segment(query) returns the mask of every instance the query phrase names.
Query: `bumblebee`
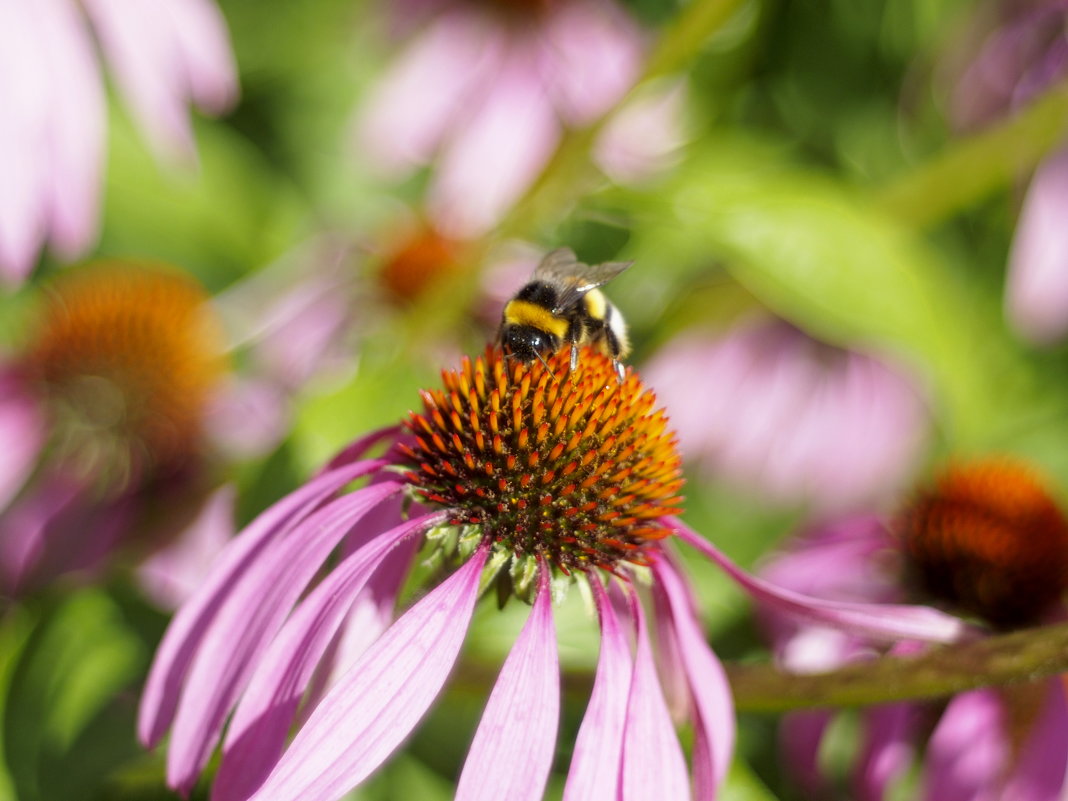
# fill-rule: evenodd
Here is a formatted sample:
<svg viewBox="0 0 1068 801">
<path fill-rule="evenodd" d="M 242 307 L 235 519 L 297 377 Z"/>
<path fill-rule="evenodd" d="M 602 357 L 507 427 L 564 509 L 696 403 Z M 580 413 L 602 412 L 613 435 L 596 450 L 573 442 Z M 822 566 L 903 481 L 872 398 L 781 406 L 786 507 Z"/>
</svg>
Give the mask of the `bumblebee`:
<svg viewBox="0 0 1068 801">
<path fill-rule="evenodd" d="M 544 362 L 544 353 L 554 353 L 566 344 L 570 346 L 570 370 L 577 368 L 579 347 L 587 344 L 612 358 L 620 382 L 625 374 L 621 361 L 630 351 L 624 319 L 598 288 L 626 270 L 634 262 L 610 262 L 594 265 L 578 262 L 574 252 L 567 247 L 547 253 L 534 271 L 531 279 L 504 307 L 498 339 L 506 354 L 526 362 L 537 358 Z"/>
</svg>

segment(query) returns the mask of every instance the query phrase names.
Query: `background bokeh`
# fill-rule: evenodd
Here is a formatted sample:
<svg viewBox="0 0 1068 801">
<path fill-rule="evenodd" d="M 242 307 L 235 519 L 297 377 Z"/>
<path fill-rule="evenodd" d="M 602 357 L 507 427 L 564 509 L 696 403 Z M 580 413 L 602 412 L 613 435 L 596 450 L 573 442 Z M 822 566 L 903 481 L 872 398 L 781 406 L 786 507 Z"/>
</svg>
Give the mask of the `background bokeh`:
<svg viewBox="0 0 1068 801">
<path fill-rule="evenodd" d="M 955 101 L 999 7 L 962 0 L 749 0 L 715 3 L 621 0 L 664 67 L 642 94 L 676 93 L 636 137 L 664 145 L 637 180 L 612 180 L 591 155 L 591 128 L 570 127 L 542 176 L 484 232 L 446 241 L 427 230 L 426 201 L 434 164 L 397 179 L 367 155 L 358 132 L 361 110 L 419 27 L 398 25 L 396 7 L 362 0 L 220 0 L 238 68 L 241 98 L 227 115 L 195 118 L 196 165 L 160 166 L 120 103 L 111 102 L 100 236 L 86 258 L 156 260 L 190 272 L 214 298 L 237 339 L 229 353 L 238 375 L 256 371 L 257 314 L 311 283 L 324 280 L 343 310 L 324 347 L 287 388 L 284 412 L 269 412 L 282 432 L 265 447 L 230 451 L 213 471 L 212 486 L 233 485 L 238 527 L 305 478 L 352 438 L 401 419 L 440 370 L 493 338 L 501 305 L 543 251 L 566 244 L 586 262 L 633 258 L 635 265 L 608 288 L 630 325 L 634 367 L 665 380 L 661 396 L 681 421 L 688 475 L 685 519 L 744 566 L 752 567 L 779 542 L 808 523 L 853 511 L 886 511 L 940 463 L 977 454 L 1012 453 L 1041 466 L 1060 493 L 1068 484 L 1068 383 L 1064 345 L 1028 341 L 1003 313 L 1010 247 L 1031 172 L 1060 138 L 1068 113 L 1063 90 L 1054 90 L 982 125 L 954 118 Z M 0 799 L 166 799 L 162 758 L 137 746 L 133 724 L 140 683 L 169 615 L 134 579 L 132 548 L 89 577 L 72 573 L 4 603 L 0 635 Z M 517 603 L 499 613 L 489 603 L 477 612 L 462 671 L 410 744 L 352 799 L 448 799 L 495 671 L 526 617 Z M 691 564 L 710 640 L 724 659 L 759 660 L 768 656 L 746 599 L 710 565 Z M 797 797 L 779 766 L 773 716 L 742 715 L 737 766 L 721 798 L 739 801 Z M 561 767 L 578 725 L 597 654 L 593 626 L 573 593 L 571 613 L 556 617 L 565 672 Z M 38 302 L 57 274 L 81 269 L 46 253 L 25 285 L 0 293 L 0 354 L 24 348 Z M 761 358 L 776 366 L 762 383 L 701 354 L 746 325 L 781 325 L 800 349 L 764 342 Z M 908 387 L 908 399 L 884 405 L 879 382 L 843 400 L 835 382 L 851 352 L 879 361 Z M 702 4 L 723 18 L 692 42 L 678 23 Z M 805 359 L 806 384 L 790 385 L 794 359 Z M 722 433 L 714 442 L 699 441 L 703 422 Z M 844 481 L 861 469 L 871 479 L 845 490 Z M 562 772 L 550 784 L 550 798 L 562 791 Z"/>
</svg>

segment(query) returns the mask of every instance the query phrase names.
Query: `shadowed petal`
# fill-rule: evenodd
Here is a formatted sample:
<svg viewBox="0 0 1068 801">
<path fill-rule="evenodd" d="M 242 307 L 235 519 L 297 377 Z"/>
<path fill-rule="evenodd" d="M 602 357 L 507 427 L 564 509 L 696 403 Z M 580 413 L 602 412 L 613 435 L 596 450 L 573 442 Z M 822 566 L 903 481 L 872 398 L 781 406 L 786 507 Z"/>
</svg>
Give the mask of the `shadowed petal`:
<svg viewBox="0 0 1068 801">
<path fill-rule="evenodd" d="M 628 701 L 633 667 L 630 647 L 606 592 L 598 579 L 594 578 L 589 581 L 597 605 L 601 629 L 601 649 L 592 694 L 577 737 L 564 794 L 564 801 L 613 801 L 617 800 Z"/>
<path fill-rule="evenodd" d="M 382 562 L 383 556 L 401 540 L 444 519 L 445 514 L 432 514 L 406 522 L 383 533 L 339 563 L 293 613 L 259 662 L 230 722 L 226 737 L 221 765 L 212 789 L 212 798 L 218 801 L 247 798 L 264 780 L 282 752 L 287 734 L 305 690 L 358 594 L 363 591 L 369 579 Z"/>
<path fill-rule="evenodd" d="M 824 710 L 790 712 L 782 718 L 779 727 L 779 742 L 792 780 L 796 782 L 803 797 L 821 798 L 828 795 L 828 784 L 819 763 L 820 749 L 827 729 L 833 719 L 834 713 Z"/>
<path fill-rule="evenodd" d="M 167 760 L 168 782 L 174 787 L 188 791 L 207 762 L 228 712 L 244 687 L 257 660 L 328 556 L 371 508 L 400 491 L 402 485 L 395 483 L 375 484 L 339 498 L 313 514 L 299 528 L 277 542 L 244 572 L 207 630 L 189 669 L 188 689 L 183 694 L 176 715 Z"/>
<path fill-rule="evenodd" d="M 214 569 L 200 589 L 176 614 L 162 640 L 147 679 L 139 710 L 138 736 L 145 745 L 151 747 L 157 743 L 171 723 L 178 703 L 179 691 L 191 662 L 210 624 L 240 577 L 259 557 L 265 545 L 312 512 L 317 506 L 354 479 L 383 467 L 384 461 L 369 460 L 340 466 L 322 475 L 278 502 L 258 517 L 220 554 Z"/>
<path fill-rule="evenodd" d="M 28 478 L 36 461 L 44 440 L 43 420 L 37 403 L 33 397 L 26 393 L 22 382 L 16 376 L 0 372 L 0 509 L 6 507 Z"/>
<path fill-rule="evenodd" d="M 522 50 L 530 44 L 518 39 L 515 48 L 501 66 L 480 106 L 458 135 L 446 145 L 430 195 L 429 205 L 439 229 L 458 238 L 476 237 L 492 227 L 537 175 L 548 159 L 560 136 L 559 122 L 539 74 L 529 62 L 533 55 Z"/>
<path fill-rule="evenodd" d="M 227 50 L 221 21 L 210 8 L 182 9 L 172 0 L 164 0 L 151 5 L 117 0 L 83 0 L 83 4 L 92 21 L 116 80 L 132 112 L 157 155 L 163 158 L 191 158 L 195 153 L 186 101 L 192 97 L 209 100 L 208 106 L 220 107 L 233 97 L 235 81 L 230 60 L 218 54 Z M 204 0 L 184 0 L 188 6 L 205 6 Z M 195 30 L 178 32 L 179 26 L 194 24 Z M 203 41 L 187 41 L 203 37 Z"/>
<path fill-rule="evenodd" d="M 479 14 L 456 12 L 443 15 L 412 43 L 372 92 L 369 102 L 360 114 L 358 138 L 376 167 L 389 171 L 401 171 L 430 160 L 456 117 L 469 114 L 472 98 L 487 76 L 496 73 L 495 63 L 500 57 L 505 37 L 495 35 L 491 24 Z"/>
<path fill-rule="evenodd" d="M 1068 333 L 1068 227 L 1064 224 L 1068 216 L 1068 147 L 1049 158 L 1038 168 L 1029 187 L 1016 230 L 1011 253 L 1006 300 L 1007 314 L 1014 327 L 1023 335 L 1034 342 L 1044 343 L 1056 340 Z"/>
<path fill-rule="evenodd" d="M 235 531 L 235 487 L 226 485 L 212 494 L 204 503 L 194 519 L 171 543 L 142 562 L 136 570 L 138 582 L 147 595 L 164 609 L 175 610 L 201 586 L 224 548 L 233 538 Z"/>
<path fill-rule="evenodd" d="M 1028 736 L 1016 756 L 1016 761 L 1005 783 L 1001 797 L 1015 801 L 1044 801 L 1064 798 L 1065 773 L 1068 768 L 1068 708 L 1062 676 L 1048 681 L 1045 700 Z"/>
<path fill-rule="evenodd" d="M 664 801 L 687 801 L 691 798 L 685 759 L 666 705 L 657 677 L 643 611 L 637 598 L 631 594 L 631 608 L 637 627 L 637 649 L 628 703 L 626 728 L 624 736 L 620 801 L 647 801 L 654 798 Z"/>
<path fill-rule="evenodd" d="M 804 596 L 770 584 L 742 570 L 714 546 L 679 520 L 672 518 L 666 522 L 676 530 L 680 538 L 708 556 L 750 595 L 778 612 L 812 622 L 825 624 L 849 633 L 886 640 L 913 639 L 936 642 L 954 642 L 964 637 L 971 630 L 962 620 L 929 607 L 892 604 L 869 604 L 830 601 Z"/>
<path fill-rule="evenodd" d="M 883 801 L 888 787 L 908 769 L 913 756 L 913 741 L 915 737 L 915 707 L 910 704 L 894 704 L 873 707 L 863 711 L 865 739 L 863 749 L 859 757 L 853 781 L 857 801 Z"/>
<path fill-rule="evenodd" d="M 552 595 L 549 585 L 549 568 L 542 563 L 537 595 L 532 611 L 522 632 L 510 651 L 485 708 L 462 771 L 455 796 L 456 801 L 497 801 L 501 799 L 537 801 L 541 799 L 553 761 L 559 713 L 559 668 L 552 614 Z"/>
<path fill-rule="evenodd" d="M 925 797 L 929 801 L 996 801 L 998 782 L 1005 768 L 1010 746 L 1005 733 L 1004 709 L 996 691 L 978 690 L 958 695 L 950 701 L 929 741 L 926 751 Z"/>
<path fill-rule="evenodd" d="M 412 731 L 441 689 L 455 661 L 469 625 L 487 552 L 486 547 L 480 547 L 467 563 L 402 616 L 354 665 L 324 698 L 306 722 L 268 780 L 253 797 L 256 801 L 335 801 L 376 769 Z"/>
<path fill-rule="evenodd" d="M 654 572 L 658 582 L 655 587 L 663 596 L 669 609 L 682 664 L 686 673 L 694 712 L 695 740 L 693 755 L 696 797 L 712 798 L 725 777 L 733 754 L 735 734 L 733 698 L 721 663 L 709 647 L 696 617 L 694 604 L 681 576 L 669 559 L 663 557 L 655 564 Z"/>
</svg>

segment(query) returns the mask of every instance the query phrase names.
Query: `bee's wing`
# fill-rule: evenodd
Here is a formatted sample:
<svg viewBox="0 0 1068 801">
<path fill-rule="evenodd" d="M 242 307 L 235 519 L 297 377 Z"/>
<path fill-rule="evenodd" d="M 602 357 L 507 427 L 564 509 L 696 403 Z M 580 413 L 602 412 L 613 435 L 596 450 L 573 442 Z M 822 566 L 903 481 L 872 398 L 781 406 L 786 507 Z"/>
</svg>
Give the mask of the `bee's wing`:
<svg viewBox="0 0 1068 801">
<path fill-rule="evenodd" d="M 587 292 L 606 283 L 631 266 L 633 262 L 609 262 L 593 265 L 582 264 L 570 248 L 561 248 L 551 252 L 545 256 L 534 271 L 532 279 L 543 281 L 559 288 L 561 292 L 553 312 L 560 312 L 571 307 Z"/>
</svg>

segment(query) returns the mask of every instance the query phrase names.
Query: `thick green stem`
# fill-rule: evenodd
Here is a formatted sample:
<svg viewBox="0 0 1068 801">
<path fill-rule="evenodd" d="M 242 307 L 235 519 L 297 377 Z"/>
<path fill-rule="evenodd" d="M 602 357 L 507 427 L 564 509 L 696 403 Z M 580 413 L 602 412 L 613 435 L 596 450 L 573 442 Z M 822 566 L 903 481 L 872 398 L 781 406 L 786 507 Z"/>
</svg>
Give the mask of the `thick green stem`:
<svg viewBox="0 0 1068 801">
<path fill-rule="evenodd" d="M 903 221 L 922 227 L 931 226 L 980 201 L 1032 169 L 1050 152 L 1068 139 L 1068 79 L 1057 84 L 1024 110 L 996 126 L 969 138 L 954 142 L 945 151 L 892 181 L 876 195 L 882 207 Z"/>
<path fill-rule="evenodd" d="M 729 665 L 727 671 L 739 710 L 767 713 L 777 713 L 801 708 L 862 706 L 889 702 L 938 698 L 981 687 L 1029 682 L 1068 672 L 1068 624 L 1058 624 L 933 649 L 915 657 L 887 657 L 850 665 L 828 673 L 801 675 L 786 673 L 767 664 Z"/>
</svg>

